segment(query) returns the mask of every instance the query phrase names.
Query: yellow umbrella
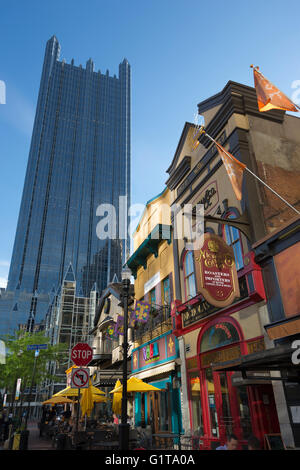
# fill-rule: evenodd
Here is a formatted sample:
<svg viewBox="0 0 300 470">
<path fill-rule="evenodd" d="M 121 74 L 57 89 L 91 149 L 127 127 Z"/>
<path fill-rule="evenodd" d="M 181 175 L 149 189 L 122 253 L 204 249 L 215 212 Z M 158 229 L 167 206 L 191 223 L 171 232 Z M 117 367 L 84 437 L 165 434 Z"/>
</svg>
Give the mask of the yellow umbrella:
<svg viewBox="0 0 300 470">
<path fill-rule="evenodd" d="M 55 394 L 52 396 L 60 396 L 73 397 L 77 397 L 78 395 L 78 389 L 68 387 Z M 92 393 L 94 394 L 105 395 L 105 392 L 104 392 L 100 390 L 96 387 L 92 386 Z M 82 394 L 84 389 L 80 389 L 80 394 Z"/>
<path fill-rule="evenodd" d="M 44 405 L 47 404 L 59 404 L 72 403 L 74 402 L 66 397 L 53 396 L 53 397 L 41 403 Z"/>
<path fill-rule="evenodd" d="M 131 377 L 127 382 L 127 392 L 140 392 L 157 391 L 161 391 L 160 389 L 144 382 L 142 380 L 135 377 Z M 122 384 L 118 387 L 116 387 L 109 393 L 115 393 L 122 392 L 123 388 Z"/>
<path fill-rule="evenodd" d="M 82 395 L 80 402 L 80 404 L 82 412 L 82 416 L 83 418 L 86 413 L 88 417 L 89 417 L 93 409 L 94 403 L 93 399 L 93 395 L 91 382 L 89 379 L 89 387 L 84 389 Z"/>
<path fill-rule="evenodd" d="M 121 414 L 122 404 L 122 393 L 120 392 L 115 392 L 113 398 L 112 409 L 115 414 L 119 415 Z M 120 379 L 119 381 L 118 379 L 115 385 L 115 389 L 119 388 L 121 385 Z"/>
<path fill-rule="evenodd" d="M 100 395 L 93 394 L 93 402 L 100 403 L 106 403 L 109 399 Z"/>
</svg>

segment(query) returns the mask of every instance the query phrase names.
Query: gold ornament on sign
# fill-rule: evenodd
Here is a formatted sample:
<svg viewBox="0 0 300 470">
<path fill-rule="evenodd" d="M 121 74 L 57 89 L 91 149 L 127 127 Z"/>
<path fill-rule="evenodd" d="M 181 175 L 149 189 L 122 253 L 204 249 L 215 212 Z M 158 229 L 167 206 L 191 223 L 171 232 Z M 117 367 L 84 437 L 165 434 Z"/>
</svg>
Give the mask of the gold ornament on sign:
<svg viewBox="0 0 300 470">
<path fill-rule="evenodd" d="M 210 251 L 214 252 L 218 252 L 219 250 L 219 245 L 216 241 L 212 240 L 208 242 L 208 247 Z"/>
</svg>

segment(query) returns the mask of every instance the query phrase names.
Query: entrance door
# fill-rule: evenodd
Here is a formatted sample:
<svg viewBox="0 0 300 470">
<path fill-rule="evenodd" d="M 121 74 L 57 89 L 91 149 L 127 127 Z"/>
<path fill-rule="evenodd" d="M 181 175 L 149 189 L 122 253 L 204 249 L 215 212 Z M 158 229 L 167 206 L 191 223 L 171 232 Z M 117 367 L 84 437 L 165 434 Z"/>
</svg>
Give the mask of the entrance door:
<svg viewBox="0 0 300 470">
<path fill-rule="evenodd" d="M 148 393 L 148 419 L 147 421 L 149 425 L 151 422 L 152 429 L 155 434 L 162 432 L 171 432 L 172 430 L 171 402 L 170 392 L 167 390 L 162 390 L 159 392 L 152 392 Z"/>
<path fill-rule="evenodd" d="M 251 433 L 250 407 L 249 407 L 247 390 L 239 390 L 231 384 L 231 377 L 232 373 L 220 372 L 222 373 L 212 372 L 211 368 L 206 368 L 205 372 L 206 388 L 208 401 L 210 425 L 210 436 L 225 441 L 228 434 L 234 433 L 239 440 L 246 439 Z"/>
</svg>

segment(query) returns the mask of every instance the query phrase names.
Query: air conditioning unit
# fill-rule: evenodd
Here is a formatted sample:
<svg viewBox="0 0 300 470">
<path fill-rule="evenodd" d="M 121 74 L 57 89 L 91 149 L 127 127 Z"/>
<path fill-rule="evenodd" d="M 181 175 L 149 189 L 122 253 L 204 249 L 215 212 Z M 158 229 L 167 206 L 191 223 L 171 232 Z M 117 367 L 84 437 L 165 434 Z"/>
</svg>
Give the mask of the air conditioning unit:
<svg viewBox="0 0 300 470">
<path fill-rule="evenodd" d="M 113 363 L 124 360 L 123 359 L 123 347 L 124 346 L 120 345 L 119 346 L 112 350 L 112 363 Z M 130 357 L 132 352 L 133 346 L 133 344 L 130 344 L 129 347 L 128 354 L 128 358 Z"/>
<path fill-rule="evenodd" d="M 119 346 L 112 350 L 112 363 L 114 363 L 123 360 L 123 347 L 121 346 Z"/>
</svg>

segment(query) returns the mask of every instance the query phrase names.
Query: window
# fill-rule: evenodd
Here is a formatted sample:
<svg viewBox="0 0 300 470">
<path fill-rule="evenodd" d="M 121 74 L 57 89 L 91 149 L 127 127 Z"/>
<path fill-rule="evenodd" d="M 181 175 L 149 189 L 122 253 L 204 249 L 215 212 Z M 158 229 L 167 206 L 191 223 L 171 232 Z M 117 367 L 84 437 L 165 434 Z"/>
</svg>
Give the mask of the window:
<svg viewBox="0 0 300 470">
<path fill-rule="evenodd" d="M 228 245 L 232 247 L 233 249 L 236 263 L 236 267 L 238 271 L 244 267 L 242 249 L 241 236 L 239 230 L 233 227 L 228 225 L 224 225 L 223 233 L 223 237 Z M 226 218 L 234 219 L 236 216 L 235 214 L 231 213 Z"/>
<path fill-rule="evenodd" d="M 200 378 L 198 372 L 194 372 L 189 375 L 190 398 L 191 406 L 192 420 L 192 424 L 193 434 L 201 437 L 204 433 L 203 421 L 200 394 L 201 390 L 200 383 Z"/>
<path fill-rule="evenodd" d="M 201 342 L 201 352 L 205 352 L 213 349 L 223 347 L 235 342 L 239 342 L 240 340 L 239 334 L 235 326 L 228 322 L 219 320 L 215 322 L 215 324 L 208 328 L 204 333 Z"/>
<path fill-rule="evenodd" d="M 156 299 L 155 288 L 151 290 L 150 293 L 150 303 L 155 306 L 156 302 Z"/>
<path fill-rule="evenodd" d="M 186 300 L 187 300 L 196 296 L 196 290 L 195 277 L 194 268 L 193 253 L 190 251 L 186 253 L 184 260 L 184 280 L 185 288 Z"/>
<path fill-rule="evenodd" d="M 163 283 L 163 299 L 162 299 L 164 304 L 169 305 L 170 305 L 171 301 L 170 288 L 170 278 L 168 277 L 164 279 L 162 285 Z"/>
</svg>

